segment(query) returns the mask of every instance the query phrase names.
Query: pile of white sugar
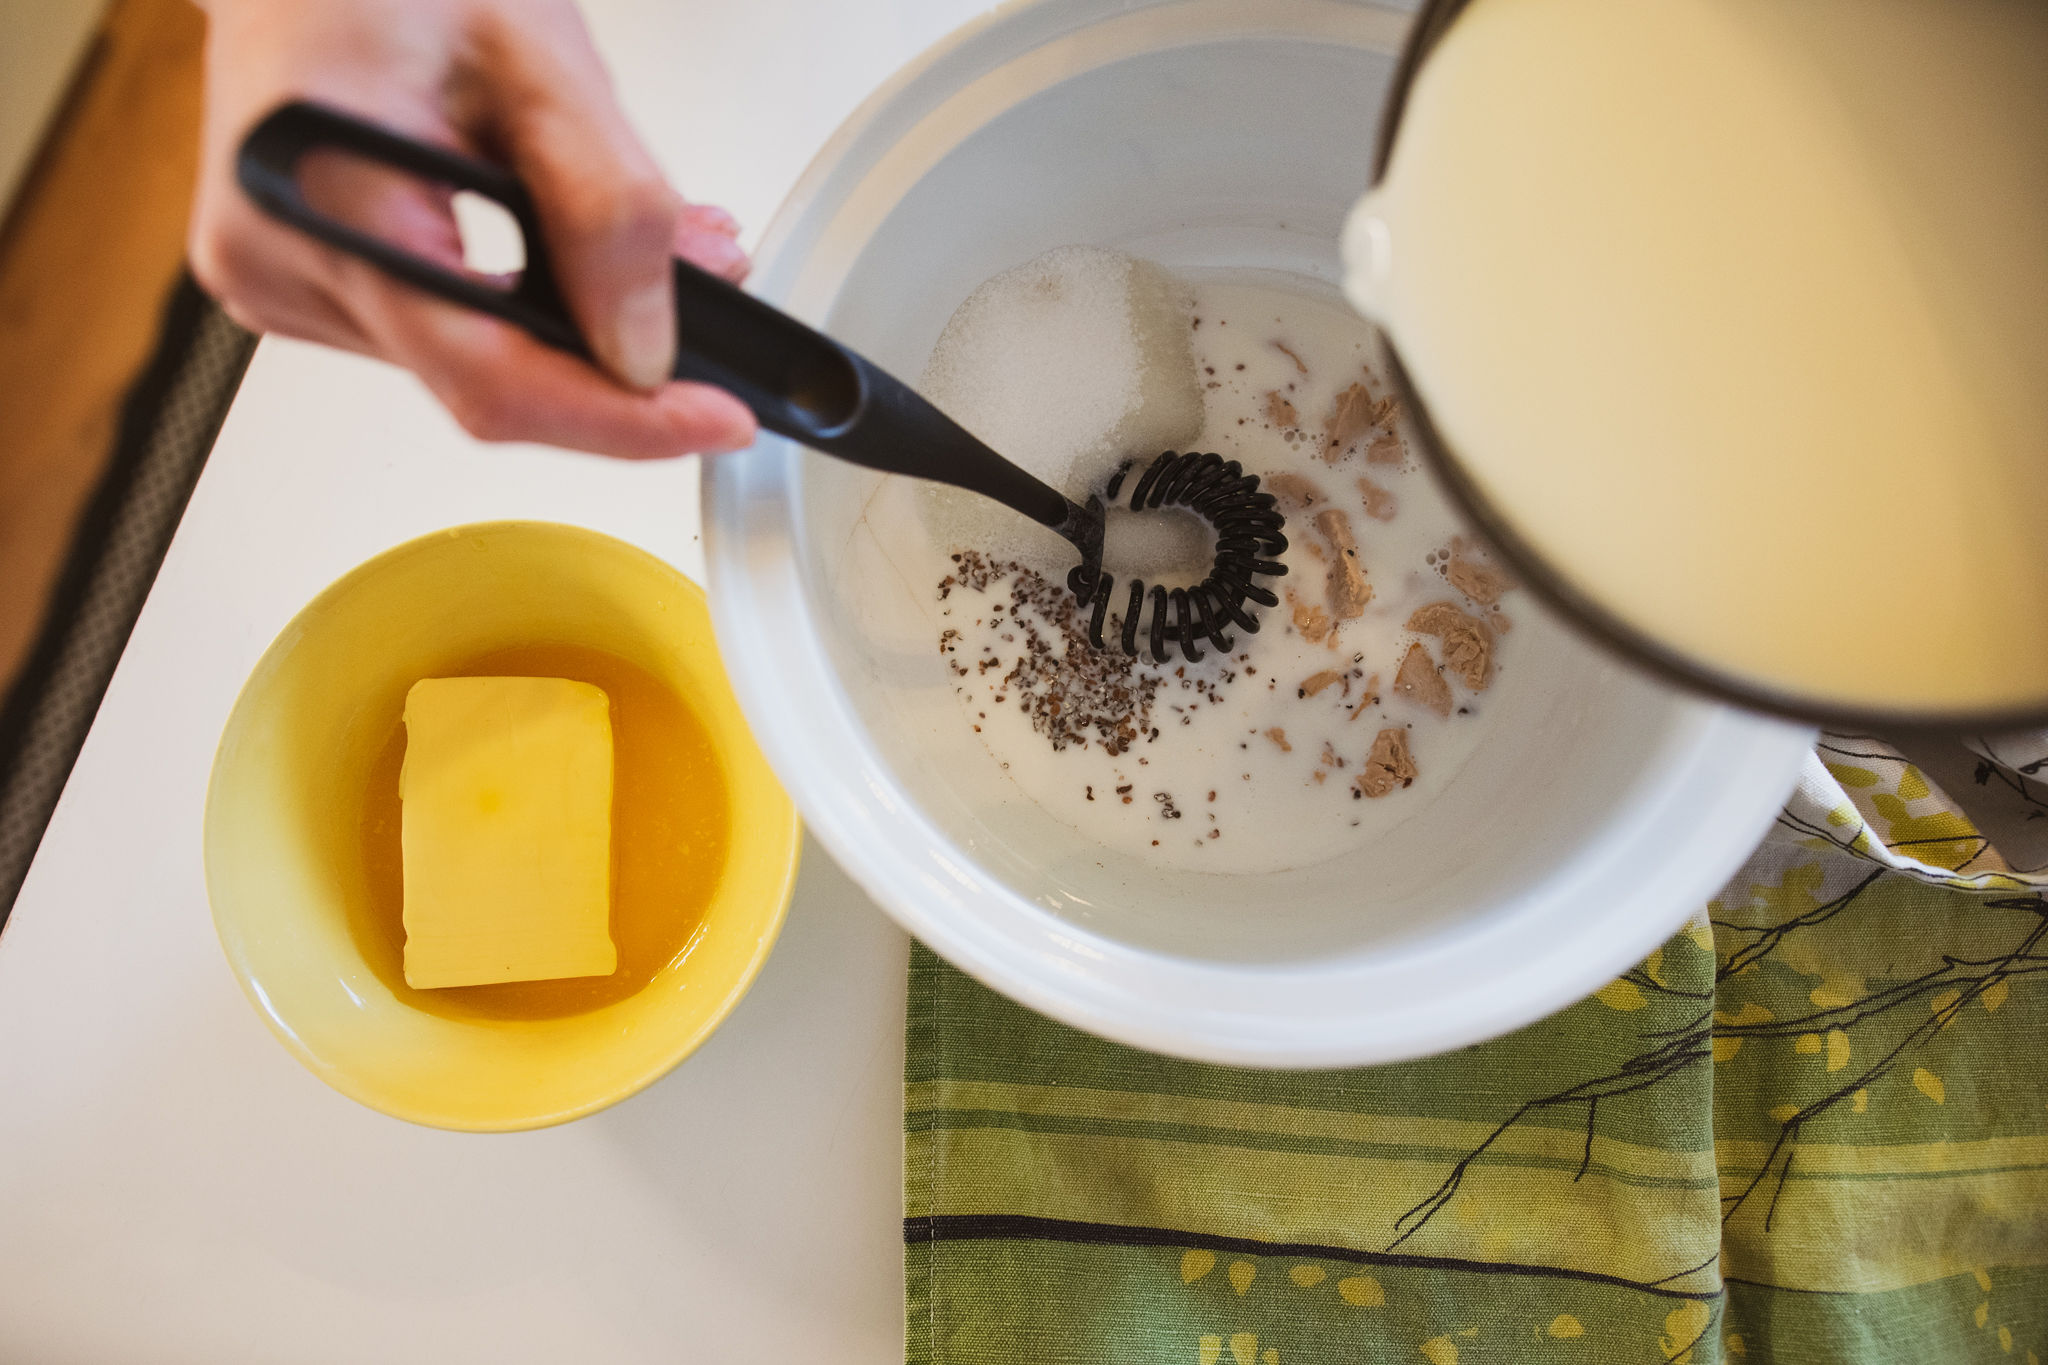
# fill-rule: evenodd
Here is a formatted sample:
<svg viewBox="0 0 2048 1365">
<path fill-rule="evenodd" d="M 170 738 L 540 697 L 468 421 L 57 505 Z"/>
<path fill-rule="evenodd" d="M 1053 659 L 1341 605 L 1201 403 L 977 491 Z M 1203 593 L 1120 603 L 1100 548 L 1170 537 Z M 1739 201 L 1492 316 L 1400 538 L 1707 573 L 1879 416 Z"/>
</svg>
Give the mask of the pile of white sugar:
<svg viewBox="0 0 2048 1365">
<path fill-rule="evenodd" d="M 1079 502 L 1100 489 L 1119 462 L 1187 448 L 1201 430 L 1205 407 L 1190 342 L 1193 294 L 1187 285 L 1154 264 L 1096 247 L 1070 246 L 1053 250 L 984 282 L 955 312 L 937 342 L 919 387 L 938 407 L 999 453 Z M 953 550 L 973 549 L 1062 574 L 1074 555 L 1064 541 L 1021 516 L 974 494 L 934 484 L 924 489 L 924 511 L 938 543 Z"/>
</svg>

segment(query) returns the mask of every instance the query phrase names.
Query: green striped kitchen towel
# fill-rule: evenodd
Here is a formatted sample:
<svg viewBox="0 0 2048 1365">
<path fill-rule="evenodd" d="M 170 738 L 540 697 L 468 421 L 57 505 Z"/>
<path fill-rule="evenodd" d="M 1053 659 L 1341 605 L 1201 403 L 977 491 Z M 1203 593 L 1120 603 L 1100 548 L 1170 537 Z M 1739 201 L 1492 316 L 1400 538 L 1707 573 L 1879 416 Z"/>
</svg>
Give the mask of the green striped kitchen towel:
<svg viewBox="0 0 2048 1365">
<path fill-rule="evenodd" d="M 1349 1071 L 1274 1074 L 1180 1062 L 1113 1045 L 1034 1016 L 917 949 L 910 972 L 905 1161 L 908 1358 L 917 1365 L 1127 1362 L 1246 1365 L 1720 1362 L 2039 1363 L 2048 1352 L 2048 964 L 2046 737 L 1983 742 L 1958 761 L 1912 763 L 1875 738 L 1827 735 L 1772 838 L 1699 920 L 1595 997 L 1506 1038 L 1424 1062 Z M 1971 791 L 1967 814 L 1939 784 Z"/>
</svg>

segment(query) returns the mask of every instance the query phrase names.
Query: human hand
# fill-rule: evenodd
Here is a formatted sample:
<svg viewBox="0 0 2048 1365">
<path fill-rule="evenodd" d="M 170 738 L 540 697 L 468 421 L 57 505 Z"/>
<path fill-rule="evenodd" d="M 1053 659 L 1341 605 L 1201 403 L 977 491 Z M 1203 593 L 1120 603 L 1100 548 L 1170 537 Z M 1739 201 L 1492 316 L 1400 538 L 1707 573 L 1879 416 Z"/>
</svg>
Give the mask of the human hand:
<svg viewBox="0 0 2048 1365">
<path fill-rule="evenodd" d="M 415 372 L 464 427 L 479 439 L 537 441 L 634 459 L 737 449 L 754 439 L 753 416 L 737 398 L 708 385 L 668 382 L 676 343 L 670 253 L 737 283 L 748 270 L 732 218 L 718 207 L 684 204 L 629 128 L 573 4 L 559 0 L 200 0 L 210 17 L 201 173 L 188 246 L 196 277 L 242 325 L 330 344 L 390 361 Z M 509 167 L 531 190 L 568 306 L 603 369 L 545 345 L 508 323 L 438 301 L 268 218 L 244 195 L 233 177 L 238 143 L 261 116 L 293 97 L 325 103 Z M 463 250 L 448 195 L 411 178 L 308 157 L 307 192 L 324 209 L 438 263 L 461 268 Z"/>
</svg>

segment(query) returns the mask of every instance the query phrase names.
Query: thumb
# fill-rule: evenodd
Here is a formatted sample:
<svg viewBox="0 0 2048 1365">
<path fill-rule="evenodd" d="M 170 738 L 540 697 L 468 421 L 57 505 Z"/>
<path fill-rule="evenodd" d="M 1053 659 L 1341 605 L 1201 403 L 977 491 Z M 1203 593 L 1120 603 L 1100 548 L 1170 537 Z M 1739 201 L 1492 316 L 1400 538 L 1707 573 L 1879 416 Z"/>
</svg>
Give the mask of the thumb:
<svg viewBox="0 0 2048 1365">
<path fill-rule="evenodd" d="M 607 75 L 573 7 L 565 4 L 523 12 L 518 24 L 499 23 L 480 37 L 479 65 L 494 72 L 492 123 L 506 158 L 531 191 L 566 302 L 601 366 L 630 388 L 649 391 L 669 380 L 676 342 L 670 257 L 682 204 L 620 111 Z"/>
</svg>

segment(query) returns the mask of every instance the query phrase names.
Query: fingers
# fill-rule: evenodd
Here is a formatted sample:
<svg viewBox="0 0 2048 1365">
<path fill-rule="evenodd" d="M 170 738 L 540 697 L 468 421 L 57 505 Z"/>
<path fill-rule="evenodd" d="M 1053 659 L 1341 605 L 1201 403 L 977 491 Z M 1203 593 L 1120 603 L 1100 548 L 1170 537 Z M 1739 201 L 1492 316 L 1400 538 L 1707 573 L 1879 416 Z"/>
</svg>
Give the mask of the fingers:
<svg viewBox="0 0 2048 1365">
<path fill-rule="evenodd" d="M 675 320 L 669 261 L 676 254 L 737 284 L 749 270 L 732 216 L 710 205 L 683 205 L 626 124 L 575 10 L 566 0 L 488 0 L 461 6 L 422 5 L 410 0 L 296 0 L 293 5 L 217 0 L 209 38 L 207 132 L 190 244 L 194 273 L 242 324 L 375 355 L 415 371 L 467 429 L 482 439 L 539 441 L 634 459 L 735 449 L 753 441 L 753 415 L 733 396 L 705 386 L 672 383 Z M 403 131 L 507 162 L 532 190 L 564 296 L 603 368 L 550 349 L 509 325 L 443 304 L 265 217 L 233 179 L 233 151 L 254 120 L 288 97 L 307 97 L 360 111 Z M 363 176 L 361 164 L 330 169 L 315 155 L 305 165 L 301 184 L 319 209 L 458 269 L 462 246 L 445 195 L 409 180 Z"/>
<path fill-rule="evenodd" d="M 263 219 L 246 201 L 223 194 L 212 204 L 202 202 L 196 210 L 187 250 L 195 278 L 238 324 L 251 331 L 287 335 L 360 352 L 374 353 L 375 347 L 328 287 L 330 271 L 326 250 Z"/>
<path fill-rule="evenodd" d="M 436 302 L 406 300 L 379 307 L 367 319 L 383 355 L 415 371 L 469 433 L 486 441 L 535 441 L 636 460 L 740 449 L 752 443 L 756 427 L 750 411 L 734 396 L 704 385 L 669 383 L 647 392 L 627 390 L 580 359 L 548 347 L 505 323 Z"/>
<path fill-rule="evenodd" d="M 300 158 L 297 181 L 307 202 L 315 211 L 457 273 L 464 271 L 463 243 L 453 210 L 453 192 L 448 188 L 348 153 L 318 147 Z"/>
<path fill-rule="evenodd" d="M 493 123 L 507 159 L 532 191 L 566 299 L 581 330 L 603 367 L 629 387 L 649 391 L 666 380 L 673 367 L 676 328 L 669 261 L 683 205 L 623 118 L 604 71 L 573 8 L 546 4 L 522 10 L 516 23 L 493 17 L 479 23 L 477 64 L 493 73 Z"/>
<path fill-rule="evenodd" d="M 434 23 L 403 0 L 296 0 L 292 6 L 209 0 L 201 170 L 188 235 L 188 256 L 196 279 L 240 325 L 377 355 L 351 304 L 347 259 L 257 210 L 236 181 L 234 161 L 242 138 L 257 119 L 287 98 L 304 97 L 367 111 L 414 134 L 449 142 L 455 135 L 435 109 L 432 92 L 437 45 Z M 445 207 L 420 183 L 391 177 L 362 196 L 358 164 L 343 171 L 317 152 L 307 158 L 301 183 L 323 209 L 365 226 L 437 259 L 446 259 L 449 231 Z"/>
<path fill-rule="evenodd" d="M 371 294 L 415 294 L 359 262 L 267 219 L 237 192 L 201 206 L 195 214 L 189 249 L 195 275 L 238 323 L 255 331 L 280 333 L 376 355 L 378 349 L 359 319 L 356 303 Z M 305 156 L 300 169 L 301 189 L 315 210 L 450 269 L 462 269 L 462 246 L 447 191 L 397 171 L 336 153 L 318 150 Z"/>
<path fill-rule="evenodd" d="M 693 203 L 685 206 L 681 215 L 682 225 L 694 230 L 715 233 L 736 240 L 741 226 L 729 211 L 712 204 Z"/>
<path fill-rule="evenodd" d="M 742 283 L 750 268 L 750 261 L 735 239 L 739 226 L 729 213 L 713 205 L 687 205 L 680 215 L 672 247 L 676 255 L 734 284 Z"/>
</svg>

